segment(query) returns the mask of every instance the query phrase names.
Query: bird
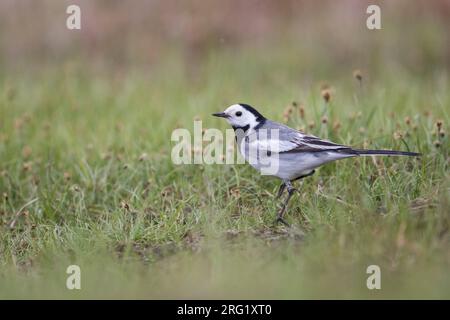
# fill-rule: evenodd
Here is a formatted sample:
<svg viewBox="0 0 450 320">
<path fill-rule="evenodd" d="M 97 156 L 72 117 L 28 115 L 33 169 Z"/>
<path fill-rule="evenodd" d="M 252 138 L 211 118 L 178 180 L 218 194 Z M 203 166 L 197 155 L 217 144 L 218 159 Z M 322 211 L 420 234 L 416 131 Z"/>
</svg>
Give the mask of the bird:
<svg viewBox="0 0 450 320">
<path fill-rule="evenodd" d="M 283 124 L 268 119 L 253 107 L 243 103 L 230 105 L 224 112 L 212 113 L 213 116 L 226 119 L 234 130 L 236 140 L 240 153 L 249 164 L 263 174 L 277 177 L 282 180 L 277 195 L 277 199 L 281 198 L 286 188 L 288 194 L 280 209 L 277 213 L 275 223 L 279 222 L 289 226 L 284 217 L 285 211 L 292 196 L 296 190 L 293 186 L 293 182 L 313 175 L 317 168 L 332 161 L 361 156 L 420 156 L 420 153 L 405 151 L 357 149 L 352 147 L 332 142 L 291 128 Z"/>
</svg>

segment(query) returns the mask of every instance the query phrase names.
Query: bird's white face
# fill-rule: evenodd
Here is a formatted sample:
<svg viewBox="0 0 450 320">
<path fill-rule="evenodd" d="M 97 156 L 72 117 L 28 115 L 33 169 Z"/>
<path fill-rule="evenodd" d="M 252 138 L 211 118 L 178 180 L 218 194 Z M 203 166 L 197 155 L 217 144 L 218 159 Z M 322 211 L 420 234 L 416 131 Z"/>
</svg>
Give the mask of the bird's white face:
<svg viewBox="0 0 450 320">
<path fill-rule="evenodd" d="M 238 128 L 243 128 L 247 126 L 252 129 L 258 124 L 257 115 L 256 115 L 239 104 L 234 104 L 227 108 L 224 112 L 212 114 L 215 116 L 225 118 L 233 127 Z"/>
</svg>

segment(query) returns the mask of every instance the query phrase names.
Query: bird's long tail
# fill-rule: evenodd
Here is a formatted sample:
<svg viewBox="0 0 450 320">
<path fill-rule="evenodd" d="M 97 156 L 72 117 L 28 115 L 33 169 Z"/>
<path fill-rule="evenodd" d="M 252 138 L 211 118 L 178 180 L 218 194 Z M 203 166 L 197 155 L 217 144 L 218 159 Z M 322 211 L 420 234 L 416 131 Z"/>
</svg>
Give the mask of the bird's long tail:
<svg viewBox="0 0 450 320">
<path fill-rule="evenodd" d="M 421 154 L 419 153 L 403 151 L 387 150 L 373 150 L 355 149 L 346 150 L 346 153 L 358 155 L 363 156 L 379 155 L 392 156 L 421 156 Z"/>
</svg>

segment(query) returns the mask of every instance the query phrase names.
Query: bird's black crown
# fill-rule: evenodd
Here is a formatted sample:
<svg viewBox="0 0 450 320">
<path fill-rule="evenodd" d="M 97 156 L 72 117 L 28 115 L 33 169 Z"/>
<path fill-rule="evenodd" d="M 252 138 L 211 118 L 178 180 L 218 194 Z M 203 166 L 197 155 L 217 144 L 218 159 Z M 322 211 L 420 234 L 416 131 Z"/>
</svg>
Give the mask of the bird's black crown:
<svg viewBox="0 0 450 320">
<path fill-rule="evenodd" d="M 256 119 L 258 122 L 262 122 L 262 121 L 266 120 L 266 118 L 254 108 L 251 106 L 247 104 L 241 103 L 238 104 L 243 107 L 245 109 L 250 112 L 254 115 L 255 115 Z"/>
</svg>

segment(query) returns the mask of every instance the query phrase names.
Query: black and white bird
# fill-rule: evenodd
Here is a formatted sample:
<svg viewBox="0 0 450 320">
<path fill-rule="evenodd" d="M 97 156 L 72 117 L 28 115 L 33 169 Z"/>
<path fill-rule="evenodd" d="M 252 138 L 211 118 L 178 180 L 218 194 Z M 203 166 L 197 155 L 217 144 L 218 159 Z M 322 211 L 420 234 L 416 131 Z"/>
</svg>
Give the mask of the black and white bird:
<svg viewBox="0 0 450 320">
<path fill-rule="evenodd" d="M 388 150 L 362 150 L 324 140 L 312 135 L 309 135 L 284 125 L 267 119 L 254 108 L 246 104 L 233 104 L 223 112 L 213 114 L 213 116 L 225 118 L 235 131 L 238 148 L 246 161 L 255 168 L 265 174 L 275 176 L 281 179 L 282 183 L 279 189 L 277 198 L 281 197 L 286 188 L 288 195 L 277 215 L 277 222 L 281 222 L 287 225 L 283 217 L 290 198 L 296 189 L 292 186 L 292 182 L 314 174 L 315 168 L 332 161 L 359 156 L 373 156 L 377 155 L 392 156 L 419 156 L 420 153 Z"/>
</svg>

